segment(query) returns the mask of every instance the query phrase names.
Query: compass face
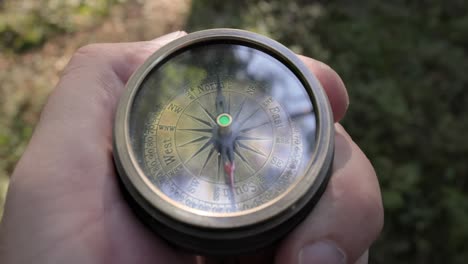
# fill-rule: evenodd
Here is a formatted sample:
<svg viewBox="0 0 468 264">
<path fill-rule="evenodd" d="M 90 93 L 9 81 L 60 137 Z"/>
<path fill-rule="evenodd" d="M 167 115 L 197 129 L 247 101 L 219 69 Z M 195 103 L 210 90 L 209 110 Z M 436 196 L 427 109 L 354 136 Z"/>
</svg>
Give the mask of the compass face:
<svg viewBox="0 0 468 264">
<path fill-rule="evenodd" d="M 240 43 L 225 43 L 213 42 L 180 50 L 167 58 L 149 71 L 141 82 L 130 109 L 128 130 L 132 153 L 142 172 L 143 181 L 161 200 L 180 210 L 203 216 L 220 217 L 248 214 L 271 206 L 305 178 L 315 149 L 317 121 L 311 96 L 295 73 L 279 60 L 265 51 Z"/>
<path fill-rule="evenodd" d="M 295 54 L 277 42 L 255 33 L 231 29 L 213 29 L 189 34 L 162 47 L 146 60 L 130 78 L 122 95 L 115 116 L 113 154 L 123 192 L 137 216 L 161 237 L 175 245 L 200 254 L 219 255 L 234 255 L 256 251 L 277 241 L 307 216 L 325 189 L 332 168 L 334 131 L 331 111 L 327 97 L 319 82 Z"/>
</svg>

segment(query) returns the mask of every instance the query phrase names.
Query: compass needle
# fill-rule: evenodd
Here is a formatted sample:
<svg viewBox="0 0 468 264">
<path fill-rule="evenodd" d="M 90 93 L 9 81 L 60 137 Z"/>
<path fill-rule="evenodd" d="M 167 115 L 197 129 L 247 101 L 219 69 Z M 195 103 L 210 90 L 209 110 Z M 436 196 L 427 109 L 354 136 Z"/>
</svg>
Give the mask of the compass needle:
<svg viewBox="0 0 468 264">
<path fill-rule="evenodd" d="M 219 74 L 217 74 L 217 78 L 216 87 L 217 91 L 216 100 L 216 110 L 218 115 L 227 111 L 227 106 L 225 100 L 226 102 L 223 92 L 223 87 L 221 83 Z"/>
<path fill-rule="evenodd" d="M 285 236 L 311 210 L 325 188 L 332 167 L 334 128 L 327 97 L 316 78 L 299 60 L 296 55 L 276 42 L 257 34 L 237 30 L 223 29 L 195 32 L 169 43 L 151 55 L 129 79 L 116 111 L 113 133 L 113 151 L 116 168 L 127 199 L 141 220 L 161 237 L 174 245 L 202 255 L 239 255 L 260 250 Z M 226 240 L 229 236 L 229 243 L 219 243 Z"/>
</svg>

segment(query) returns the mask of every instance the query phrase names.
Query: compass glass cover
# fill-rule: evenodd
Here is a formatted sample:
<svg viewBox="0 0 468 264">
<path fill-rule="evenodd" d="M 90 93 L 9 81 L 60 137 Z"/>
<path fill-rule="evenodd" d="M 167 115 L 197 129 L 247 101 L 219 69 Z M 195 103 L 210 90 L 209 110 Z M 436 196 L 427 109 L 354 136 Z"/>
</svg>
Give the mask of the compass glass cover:
<svg viewBox="0 0 468 264">
<path fill-rule="evenodd" d="M 132 104 L 129 125 L 130 144 L 136 161 L 143 173 L 144 180 L 154 193 L 175 206 L 199 215 L 222 216 L 229 214 L 243 214 L 271 205 L 293 186 L 300 183 L 307 171 L 315 146 L 317 121 L 310 95 L 293 71 L 273 56 L 260 49 L 233 43 L 205 43 L 181 51 L 171 56 L 151 70 L 142 82 Z"/>
</svg>

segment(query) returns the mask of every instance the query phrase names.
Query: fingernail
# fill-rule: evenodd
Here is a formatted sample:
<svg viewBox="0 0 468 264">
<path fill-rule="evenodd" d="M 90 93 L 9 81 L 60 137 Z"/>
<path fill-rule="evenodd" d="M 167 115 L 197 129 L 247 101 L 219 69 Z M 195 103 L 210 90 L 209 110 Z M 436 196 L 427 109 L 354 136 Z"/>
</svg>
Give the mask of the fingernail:
<svg viewBox="0 0 468 264">
<path fill-rule="evenodd" d="M 177 31 L 159 37 L 152 40 L 151 41 L 157 42 L 163 45 L 166 44 L 175 39 L 177 39 L 177 38 L 187 34 L 186 32 L 182 31 Z"/>
<path fill-rule="evenodd" d="M 346 87 L 342 79 L 340 78 L 339 77 L 339 82 L 340 82 L 342 87 L 344 87 L 343 91 L 345 92 L 344 97 L 345 97 L 345 101 L 346 109 L 348 109 L 350 103 L 349 99 L 349 95 L 347 91 Z"/>
<path fill-rule="evenodd" d="M 324 264 L 342 264 L 346 263 L 346 257 L 343 250 L 339 249 L 336 244 L 330 241 L 319 241 L 312 244 L 304 246 L 299 253 L 298 260 L 299 258 L 299 264 L 313 264 L 317 263 Z"/>
</svg>

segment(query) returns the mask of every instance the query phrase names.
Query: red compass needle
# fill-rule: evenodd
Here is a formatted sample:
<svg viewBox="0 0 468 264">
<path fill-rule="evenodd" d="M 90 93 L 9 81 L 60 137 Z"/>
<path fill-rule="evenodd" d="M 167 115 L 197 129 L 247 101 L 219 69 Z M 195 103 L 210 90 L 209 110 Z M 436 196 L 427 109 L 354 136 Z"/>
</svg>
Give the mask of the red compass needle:
<svg viewBox="0 0 468 264">
<path fill-rule="evenodd" d="M 235 166 L 234 162 L 227 161 L 224 165 L 224 169 L 225 173 L 229 176 L 230 184 L 233 189 L 234 185 L 234 178 Z"/>
</svg>

